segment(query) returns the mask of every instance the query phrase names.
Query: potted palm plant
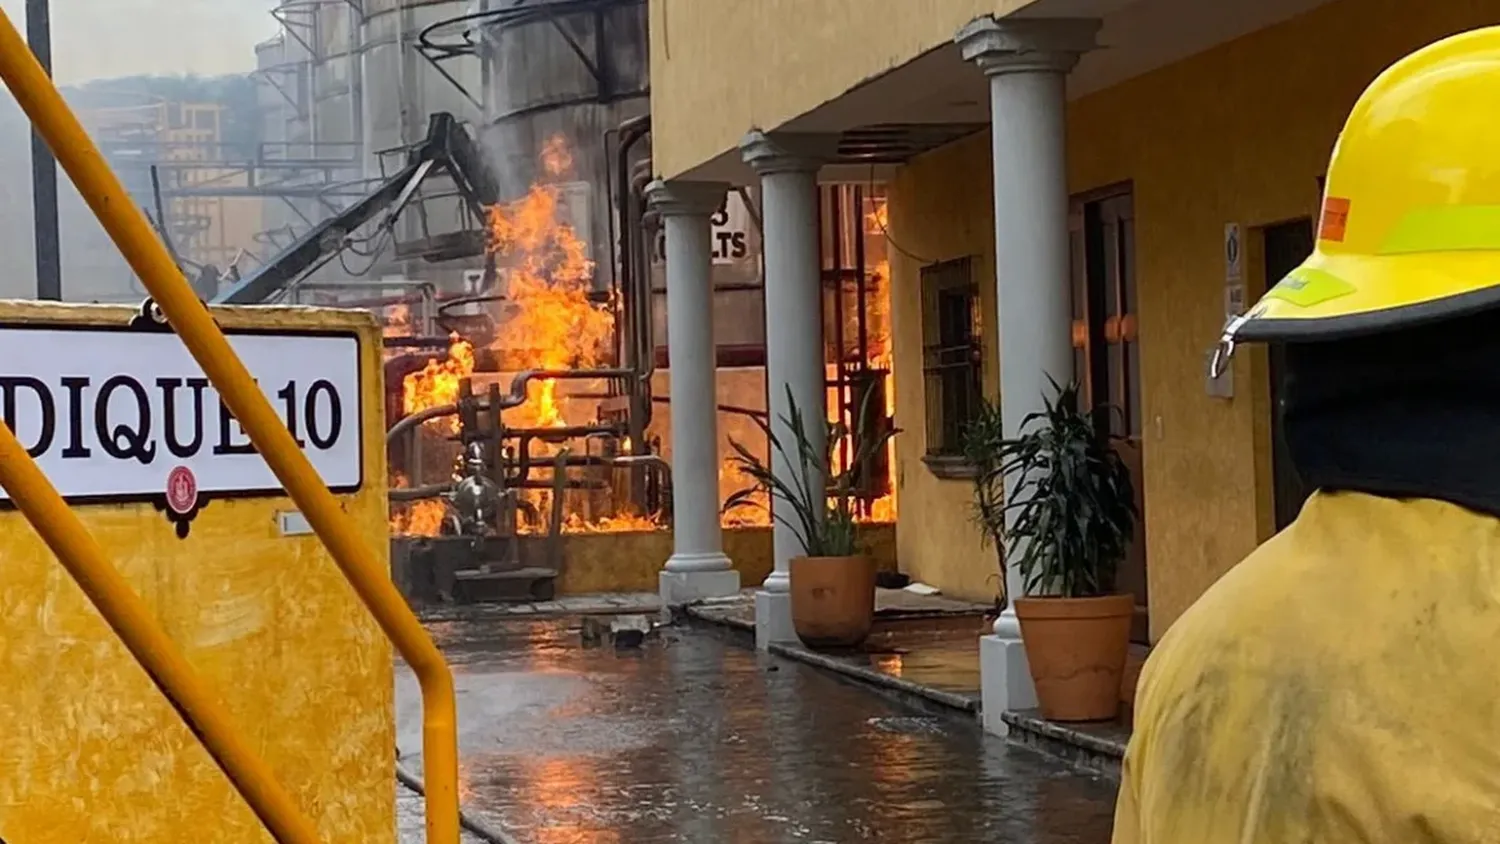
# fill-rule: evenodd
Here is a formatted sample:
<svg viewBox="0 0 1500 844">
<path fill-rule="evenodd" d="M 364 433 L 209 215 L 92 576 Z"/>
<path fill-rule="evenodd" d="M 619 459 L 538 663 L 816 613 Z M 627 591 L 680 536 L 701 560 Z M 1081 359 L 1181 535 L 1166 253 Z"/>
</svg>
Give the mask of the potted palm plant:
<svg viewBox="0 0 1500 844">
<path fill-rule="evenodd" d="M 1025 418 L 1016 437 L 997 436 L 998 412 L 981 416 L 981 425 L 972 426 L 966 444 L 976 465 L 975 514 L 989 535 L 1003 541 L 1002 558 L 1021 572 L 1027 595 L 1012 598 L 1043 716 L 1058 721 L 1104 720 L 1116 717 L 1134 607 L 1134 597 L 1115 592 L 1115 575 L 1133 539 L 1136 511 L 1131 477 L 1108 432 L 1107 405 L 1083 411 L 1077 384 L 1061 387 L 1052 382 L 1054 397 L 1044 402 L 1044 409 Z"/>
<path fill-rule="evenodd" d="M 781 419 L 792 435 L 789 443 L 765 421 L 756 418 L 769 443 L 772 455 L 792 469 L 783 476 L 774 473 L 771 464 L 731 438 L 731 462 L 753 483 L 730 496 L 724 504 L 725 512 L 742 507 L 764 507 L 773 501 L 772 518 L 792 531 L 805 553 L 790 560 L 791 602 L 794 627 L 800 639 L 812 648 L 847 648 L 859 645 L 869 635 L 874 615 L 875 565 L 858 547 L 856 518 L 860 477 L 897 431 L 872 423 L 872 415 L 863 411 L 873 391 L 865 391 L 853 431 L 843 421 L 806 420 L 788 388 L 788 414 Z M 847 439 L 852 457 L 846 466 L 839 466 L 834 457 Z M 809 436 L 809 424 L 824 425 L 822 443 Z"/>
</svg>

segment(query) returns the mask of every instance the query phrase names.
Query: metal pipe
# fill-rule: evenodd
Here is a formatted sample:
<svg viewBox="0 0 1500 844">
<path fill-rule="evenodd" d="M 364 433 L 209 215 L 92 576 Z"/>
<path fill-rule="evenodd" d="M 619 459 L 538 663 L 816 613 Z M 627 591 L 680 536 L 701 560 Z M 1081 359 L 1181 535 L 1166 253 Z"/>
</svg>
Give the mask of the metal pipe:
<svg viewBox="0 0 1500 844">
<path fill-rule="evenodd" d="M 602 423 L 592 425 L 528 428 L 506 428 L 507 436 L 523 436 L 548 441 L 590 437 L 597 435 L 619 435 L 619 425 Z"/>
<path fill-rule="evenodd" d="M 617 129 L 616 165 L 617 197 L 620 224 L 618 264 L 619 284 L 624 300 L 622 304 L 627 311 L 635 307 L 633 283 L 634 273 L 632 237 L 638 229 L 639 222 L 631 212 L 636 197 L 630 172 L 629 155 L 633 147 L 651 131 L 651 118 L 648 113 L 623 121 Z M 634 317 L 628 319 L 626 335 L 622 347 L 628 342 L 634 345 L 622 362 L 629 367 L 639 369 L 637 333 L 640 329 Z"/>
<path fill-rule="evenodd" d="M 828 197 L 830 246 L 833 287 L 833 324 L 836 376 L 837 419 L 841 424 L 850 421 L 847 381 L 845 337 L 844 266 L 844 212 L 843 203 L 846 193 L 844 185 L 836 185 L 825 189 L 820 189 L 820 193 Z M 839 465 L 847 471 L 849 464 L 849 437 L 842 437 L 838 441 Z"/>
<path fill-rule="evenodd" d="M 452 342 L 449 337 L 429 336 L 396 336 L 383 338 L 382 345 L 389 349 L 415 348 L 422 349 L 447 349 Z"/>
<path fill-rule="evenodd" d="M 37 298 L 41 300 L 58 300 L 62 299 L 57 169 L 53 153 L 40 133 L 33 130 L 31 137 L 36 284 Z M 26 0 L 25 9 L 27 29 L 27 41 L 41 72 L 50 78 L 52 71 L 50 0 Z"/>
<path fill-rule="evenodd" d="M 170 235 L 170 222 L 167 216 L 162 196 L 158 165 L 152 164 L 149 169 L 157 227 L 164 244 L 175 263 L 182 266 L 182 260 Z"/>
<path fill-rule="evenodd" d="M 609 488 L 609 483 L 602 481 L 580 480 L 566 480 L 565 488 L 572 490 L 600 490 Z M 554 478 L 522 481 L 514 484 L 512 488 L 525 489 L 538 489 L 549 490 L 554 488 Z"/>
<path fill-rule="evenodd" d="M 632 243 L 633 321 L 636 327 L 633 339 L 636 345 L 636 364 L 641 382 L 647 383 L 655 371 L 654 316 L 654 292 L 650 274 L 652 243 L 653 239 L 649 237 L 647 217 L 652 216 L 645 210 L 644 189 L 654 177 L 648 160 L 630 178 L 628 191 L 631 200 L 641 212 L 638 223 L 632 230 L 632 234 L 640 238 L 639 243 Z"/>
<path fill-rule="evenodd" d="M 405 502 L 417 500 L 434 498 L 451 492 L 454 486 L 452 482 L 412 487 L 396 487 L 388 490 L 388 497 L 390 502 Z"/>
<path fill-rule="evenodd" d="M 201 303 L 89 136 L 5 13 L 0 9 L 0 75 L 161 310 L 361 598 L 418 678 L 423 694 L 423 756 L 428 793 L 426 812 L 428 844 L 459 844 L 456 709 L 452 675 L 441 654 L 388 575 L 388 569 L 366 541 L 361 527 L 344 511 L 218 327 L 210 310 Z M 14 450 L 4 457 L 0 477 L 31 479 L 12 497 L 32 508 L 33 524 L 52 534 L 63 563 L 98 571 L 104 556 L 56 494 L 46 495 L 50 486 L 12 436 L 6 438 Z M 231 777 L 267 822 L 281 827 L 280 841 L 315 842 L 318 835 L 303 818 L 300 824 L 291 801 L 277 801 L 265 779 Z M 229 731 L 202 732 L 203 723 L 183 709 L 184 718 L 197 725 L 205 745 L 219 747 L 221 764 L 253 772 L 250 754 L 237 754 Z"/>
<path fill-rule="evenodd" d="M 625 368 L 607 368 L 591 370 L 529 370 L 518 373 L 511 382 L 508 395 L 502 395 L 500 409 L 503 410 L 519 406 L 527 401 L 527 389 L 532 380 L 586 380 L 598 378 L 627 378 L 637 374 L 633 371 Z"/>
<path fill-rule="evenodd" d="M 437 287 L 432 282 L 387 280 L 334 283 L 330 282 L 305 282 L 295 285 L 296 291 L 314 291 L 343 292 L 351 290 L 415 290 L 421 297 L 424 323 L 436 309 Z M 424 330 L 430 330 L 429 326 L 424 326 Z"/>
<path fill-rule="evenodd" d="M 406 416 L 391 425 L 386 432 L 386 445 L 393 443 L 397 437 L 406 431 L 429 420 L 457 414 L 458 406 L 450 404 L 425 409 Z"/>
</svg>

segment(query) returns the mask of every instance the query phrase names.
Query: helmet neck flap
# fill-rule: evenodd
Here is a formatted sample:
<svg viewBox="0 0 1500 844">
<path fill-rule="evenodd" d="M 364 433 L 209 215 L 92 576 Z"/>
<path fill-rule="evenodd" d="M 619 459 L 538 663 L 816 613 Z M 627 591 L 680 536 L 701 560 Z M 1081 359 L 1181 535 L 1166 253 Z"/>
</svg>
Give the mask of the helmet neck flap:
<svg viewBox="0 0 1500 844">
<path fill-rule="evenodd" d="M 1332 491 L 1356 491 L 1394 498 L 1428 498 L 1447 501 L 1480 512 L 1500 517 L 1500 365 L 1500 312 L 1494 310 L 1374 336 L 1287 345 L 1286 374 L 1278 405 L 1291 458 L 1306 487 Z"/>
</svg>

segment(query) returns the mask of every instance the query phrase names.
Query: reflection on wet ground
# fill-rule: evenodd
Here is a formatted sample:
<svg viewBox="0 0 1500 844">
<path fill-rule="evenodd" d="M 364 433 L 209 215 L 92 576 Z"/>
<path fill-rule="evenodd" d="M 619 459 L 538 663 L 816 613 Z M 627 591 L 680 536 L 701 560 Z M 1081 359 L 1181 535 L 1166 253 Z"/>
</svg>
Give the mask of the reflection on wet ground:
<svg viewBox="0 0 1500 844">
<path fill-rule="evenodd" d="M 979 638 L 987 621 L 982 617 L 906 622 L 877 622 L 876 628 L 859 651 L 829 654 L 839 660 L 866 667 L 917 684 L 977 700 L 980 695 Z"/>
<path fill-rule="evenodd" d="M 1112 783 L 1076 773 L 1055 761 L 984 735 L 970 721 L 919 715 L 811 667 L 742 649 L 704 630 L 667 630 L 638 651 L 581 647 L 576 621 L 554 619 L 439 623 L 430 626 L 454 666 L 459 697 L 463 794 L 467 807 L 530 844 L 653 844 L 659 842 L 774 844 L 781 842 L 1005 842 L 1009 844 L 1103 844 L 1108 841 L 1114 790 Z M 420 704 L 415 679 L 404 669 L 398 671 L 398 727 L 403 759 L 415 767 L 420 747 Z"/>
</svg>

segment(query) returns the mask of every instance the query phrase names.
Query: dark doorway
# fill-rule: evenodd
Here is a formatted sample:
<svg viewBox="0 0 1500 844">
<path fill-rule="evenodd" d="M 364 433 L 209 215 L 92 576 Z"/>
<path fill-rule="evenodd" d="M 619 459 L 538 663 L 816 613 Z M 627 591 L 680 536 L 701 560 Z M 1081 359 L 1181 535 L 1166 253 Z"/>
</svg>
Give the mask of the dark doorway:
<svg viewBox="0 0 1500 844">
<path fill-rule="evenodd" d="M 1284 346 L 1273 343 L 1268 350 L 1270 389 L 1272 404 L 1272 461 L 1275 525 L 1278 532 L 1286 527 L 1296 518 L 1311 491 L 1305 489 L 1293 466 L 1283 433 L 1281 406 L 1281 388 L 1285 362 Z M 1264 244 L 1266 283 L 1267 288 L 1275 284 L 1310 256 L 1314 247 L 1314 229 L 1311 217 L 1296 220 L 1264 228 Z"/>
<path fill-rule="evenodd" d="M 1137 604 L 1131 639 L 1141 643 L 1149 642 L 1148 589 L 1143 488 L 1143 454 L 1137 322 L 1133 198 L 1129 185 L 1074 197 L 1071 213 L 1075 370 L 1089 406 L 1111 405 L 1110 434 L 1116 437 L 1116 447 L 1132 472 L 1138 513 L 1135 539 L 1119 571 L 1117 588 L 1133 595 Z"/>
</svg>

